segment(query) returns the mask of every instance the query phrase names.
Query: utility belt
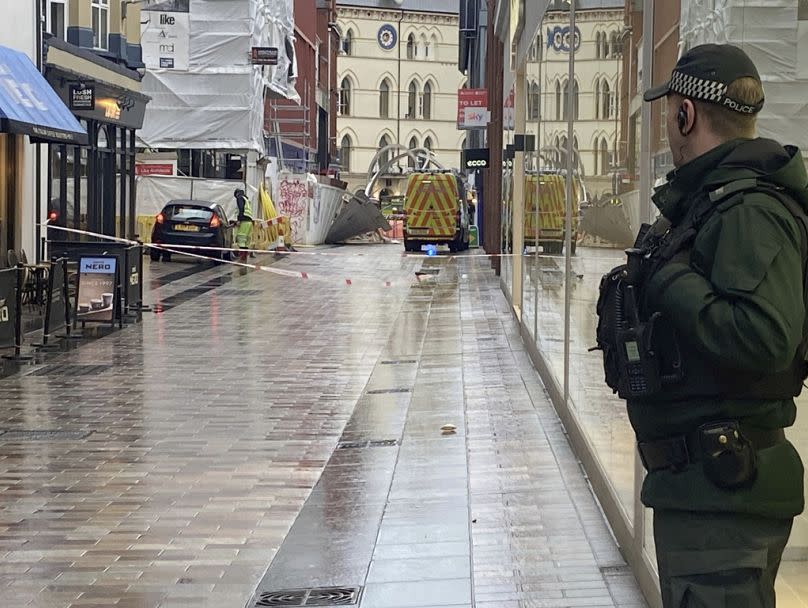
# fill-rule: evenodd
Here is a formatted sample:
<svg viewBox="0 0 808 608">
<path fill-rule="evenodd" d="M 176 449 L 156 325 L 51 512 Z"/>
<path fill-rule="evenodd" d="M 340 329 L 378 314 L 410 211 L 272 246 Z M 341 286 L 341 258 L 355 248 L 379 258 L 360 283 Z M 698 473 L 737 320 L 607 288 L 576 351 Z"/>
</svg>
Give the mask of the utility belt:
<svg viewBox="0 0 808 608">
<path fill-rule="evenodd" d="M 785 442 L 785 434 L 783 429 L 765 430 L 749 428 L 734 420 L 705 423 L 694 432 L 661 440 L 638 442 L 638 451 L 643 464 L 647 471 L 671 470 L 675 472 L 681 471 L 691 464 L 702 463 L 706 476 L 717 486 L 726 489 L 734 489 L 751 484 L 757 476 L 757 452 Z"/>
</svg>

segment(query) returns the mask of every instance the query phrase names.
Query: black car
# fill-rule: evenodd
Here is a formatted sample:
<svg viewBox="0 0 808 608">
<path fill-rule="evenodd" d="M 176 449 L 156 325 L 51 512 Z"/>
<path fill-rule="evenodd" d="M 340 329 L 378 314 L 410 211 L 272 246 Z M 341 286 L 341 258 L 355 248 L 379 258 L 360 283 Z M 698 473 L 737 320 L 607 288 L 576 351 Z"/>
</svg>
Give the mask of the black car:
<svg viewBox="0 0 808 608">
<path fill-rule="evenodd" d="M 150 242 L 167 246 L 176 245 L 186 246 L 177 251 L 193 253 L 223 260 L 231 260 L 231 251 L 201 250 L 186 249 L 187 246 L 209 247 L 231 249 L 233 241 L 233 225 L 229 222 L 221 205 L 212 202 L 191 200 L 171 200 L 156 217 Z M 172 253 L 155 248 L 150 248 L 150 256 L 153 261 L 159 260 L 162 254 L 163 261 L 169 261 Z"/>
</svg>

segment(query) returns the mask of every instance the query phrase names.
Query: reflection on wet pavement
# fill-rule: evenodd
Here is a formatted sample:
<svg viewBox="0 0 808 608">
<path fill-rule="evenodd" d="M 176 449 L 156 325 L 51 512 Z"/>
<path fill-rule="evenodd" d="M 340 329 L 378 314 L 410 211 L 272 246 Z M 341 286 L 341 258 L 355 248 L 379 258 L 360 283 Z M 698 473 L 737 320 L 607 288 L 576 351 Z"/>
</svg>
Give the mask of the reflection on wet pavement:
<svg viewBox="0 0 808 608">
<path fill-rule="evenodd" d="M 144 314 L 143 322 L 53 357 L 48 364 L 98 365 L 95 375 L 12 375 L 0 384 L 0 429 L 92 432 L 85 438 L 0 441 L 0 596 L 9 606 L 208 606 L 242 608 L 257 591 L 341 587 L 361 589 L 361 608 L 497 607 L 544 605 L 642 606 L 634 582 L 611 539 L 539 381 L 528 360 L 501 292 L 484 258 L 401 258 L 398 247 L 348 247 L 316 259 L 319 275 L 358 277 L 350 288 L 340 280 L 304 281 L 257 272 L 232 275 L 228 267 L 210 267 L 160 283 L 148 303 L 163 302 L 163 313 Z M 422 266 L 441 271 L 415 278 Z M 283 259 L 278 265 L 294 269 L 296 259 Z M 446 423 L 456 426 L 455 433 L 440 432 Z M 164 275 L 183 270 L 159 268 Z"/>
</svg>

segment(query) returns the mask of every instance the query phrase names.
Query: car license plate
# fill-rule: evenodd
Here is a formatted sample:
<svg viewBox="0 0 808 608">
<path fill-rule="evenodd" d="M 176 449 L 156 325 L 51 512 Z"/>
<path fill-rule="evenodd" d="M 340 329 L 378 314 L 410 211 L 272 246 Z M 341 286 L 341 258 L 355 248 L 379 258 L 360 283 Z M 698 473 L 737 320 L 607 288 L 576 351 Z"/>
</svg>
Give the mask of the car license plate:
<svg viewBox="0 0 808 608">
<path fill-rule="evenodd" d="M 408 232 L 413 235 L 425 235 L 429 233 L 429 229 L 427 228 L 408 228 Z"/>
<path fill-rule="evenodd" d="M 195 232 L 199 232 L 199 226 L 193 225 L 182 224 L 174 225 L 174 229 L 178 231 Z"/>
</svg>

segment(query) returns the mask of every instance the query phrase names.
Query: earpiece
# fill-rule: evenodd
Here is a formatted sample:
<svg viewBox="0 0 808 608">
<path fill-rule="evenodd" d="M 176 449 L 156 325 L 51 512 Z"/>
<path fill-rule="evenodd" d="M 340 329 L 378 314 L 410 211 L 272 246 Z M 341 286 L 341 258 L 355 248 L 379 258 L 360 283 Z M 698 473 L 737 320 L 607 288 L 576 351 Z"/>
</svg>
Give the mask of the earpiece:
<svg viewBox="0 0 808 608">
<path fill-rule="evenodd" d="M 687 136 L 686 128 L 688 116 L 684 106 L 680 106 L 677 116 L 677 120 L 680 133 L 684 136 Z"/>
</svg>

